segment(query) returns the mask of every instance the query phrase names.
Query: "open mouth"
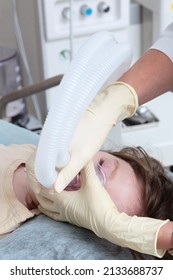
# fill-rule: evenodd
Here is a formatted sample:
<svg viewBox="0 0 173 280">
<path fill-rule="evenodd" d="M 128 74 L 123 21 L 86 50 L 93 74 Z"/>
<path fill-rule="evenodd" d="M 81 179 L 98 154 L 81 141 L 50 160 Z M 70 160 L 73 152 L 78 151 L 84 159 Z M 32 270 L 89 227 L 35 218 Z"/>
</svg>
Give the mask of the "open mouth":
<svg viewBox="0 0 173 280">
<path fill-rule="evenodd" d="M 81 184 L 80 175 L 80 171 L 75 177 L 68 185 L 65 190 L 68 191 L 74 190 L 78 190 L 80 188 Z"/>
<path fill-rule="evenodd" d="M 65 190 L 67 191 L 78 190 L 80 188 L 81 184 L 80 175 L 80 171 L 75 177 L 68 185 Z M 105 186 L 106 182 L 106 176 L 103 170 L 101 163 L 97 163 L 94 167 L 95 167 L 96 174 L 98 177 L 102 185 Z"/>
</svg>

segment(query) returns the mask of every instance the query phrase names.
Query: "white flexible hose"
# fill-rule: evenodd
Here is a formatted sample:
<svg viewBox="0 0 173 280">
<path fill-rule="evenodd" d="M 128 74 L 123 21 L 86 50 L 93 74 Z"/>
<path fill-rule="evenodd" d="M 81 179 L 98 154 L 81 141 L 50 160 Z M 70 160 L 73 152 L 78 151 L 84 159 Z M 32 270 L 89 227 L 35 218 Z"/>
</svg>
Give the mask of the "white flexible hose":
<svg viewBox="0 0 173 280">
<path fill-rule="evenodd" d="M 132 58 L 132 48 L 127 44 L 121 44 L 117 43 L 113 35 L 109 32 L 103 31 L 95 34 L 90 37 L 79 50 L 78 53 L 72 61 L 58 88 L 49 112 L 42 130 L 36 156 L 35 170 L 36 176 L 39 182 L 46 187 L 51 188 L 55 182 L 58 175 L 57 170 L 65 166 L 68 162 L 70 158 L 70 144 L 76 128 L 82 116 L 96 94 L 102 90 L 108 83 L 115 81 L 129 68 Z"/>
</svg>

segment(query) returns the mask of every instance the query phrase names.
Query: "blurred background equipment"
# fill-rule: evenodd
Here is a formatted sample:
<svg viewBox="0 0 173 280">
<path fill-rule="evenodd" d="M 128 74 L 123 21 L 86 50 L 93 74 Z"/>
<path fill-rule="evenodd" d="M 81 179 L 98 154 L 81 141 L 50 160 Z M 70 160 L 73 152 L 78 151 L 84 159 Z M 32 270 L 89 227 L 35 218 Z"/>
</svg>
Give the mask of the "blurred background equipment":
<svg viewBox="0 0 173 280">
<path fill-rule="evenodd" d="M 20 67 L 17 53 L 15 49 L 0 46 L 0 97 L 10 93 L 11 92 L 22 88 L 22 80 L 21 71 Z M 15 101 L 13 101 L 8 103 L 6 107 L 6 118 L 13 123 L 14 123 L 20 126 L 25 127 L 27 124 L 29 120 L 28 114 L 27 113 L 26 104 L 24 99 L 19 99 Z"/>
</svg>

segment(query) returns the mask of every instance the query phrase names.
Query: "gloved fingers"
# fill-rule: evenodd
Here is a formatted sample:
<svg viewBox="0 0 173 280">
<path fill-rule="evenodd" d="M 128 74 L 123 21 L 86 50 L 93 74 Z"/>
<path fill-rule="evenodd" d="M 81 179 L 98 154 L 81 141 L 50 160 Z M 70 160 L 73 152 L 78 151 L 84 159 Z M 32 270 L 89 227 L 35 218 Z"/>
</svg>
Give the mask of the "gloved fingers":
<svg viewBox="0 0 173 280">
<path fill-rule="evenodd" d="M 86 149 L 86 150 L 81 151 L 79 155 L 76 150 L 73 149 L 69 163 L 63 168 L 61 169 L 59 173 L 56 181 L 54 185 L 55 190 L 59 193 L 63 190 L 65 189 L 65 188 L 76 176 L 84 167 L 87 163 L 87 162 L 91 160 L 94 154 L 98 151 L 102 144 L 102 143 L 106 137 L 106 133 L 104 136 L 105 137 L 102 136 L 98 138 L 93 139 L 93 143 L 91 144 L 94 146 L 89 146 L 89 152 L 87 148 Z M 90 134 L 94 134 L 94 131 L 93 133 Z M 101 139 L 102 137 L 102 140 L 99 139 Z M 85 141 L 86 143 L 86 138 Z"/>
<path fill-rule="evenodd" d="M 60 215 L 60 213 L 51 211 L 51 210 L 44 209 L 40 204 L 38 207 L 38 208 L 40 211 L 41 212 L 47 216 L 57 221 L 65 221 L 65 219 L 63 220 Z"/>
<path fill-rule="evenodd" d="M 47 197 L 45 197 L 39 194 L 40 195 L 36 195 L 37 201 L 38 199 L 39 204 L 45 208 L 50 211 L 53 209 L 54 209 L 54 200 L 52 200 Z"/>
<path fill-rule="evenodd" d="M 78 165 L 76 168 L 74 166 L 76 165 L 72 160 L 70 164 L 69 164 L 63 169 L 60 172 L 54 186 L 55 190 L 59 193 L 66 187 L 68 181 L 69 184 L 70 182 L 70 181 L 74 179 L 75 176 L 71 174 L 78 174 L 80 171 L 81 180 L 83 183 L 84 181 L 83 186 L 85 186 L 85 182 L 86 180 L 90 182 L 90 186 L 92 187 L 92 184 L 93 186 L 95 179 L 98 183 L 99 182 L 98 178 L 96 174 L 93 162 L 91 161 L 85 165 L 83 169 L 82 170 L 80 169 L 78 173 L 79 163 Z M 79 188 L 79 190 L 77 192 L 81 190 Z"/>
<path fill-rule="evenodd" d="M 27 177 L 29 184 L 29 186 L 35 194 L 39 194 L 44 188 L 46 192 L 47 190 L 47 193 L 52 193 L 54 192 L 54 188 L 49 188 L 51 189 L 46 188 L 43 186 L 41 184 L 37 179 L 35 176 L 35 173 L 31 172 L 31 170 L 29 169 L 27 169 Z"/>
<path fill-rule="evenodd" d="M 85 192 L 84 193 L 85 198 L 84 199 L 89 201 L 90 205 L 90 207 L 93 207 L 95 214 L 97 211 L 98 210 L 101 214 L 101 211 L 104 209 L 109 209 L 113 208 L 117 209 L 116 205 L 114 203 L 108 193 L 104 187 L 101 183 L 100 180 L 97 175 L 95 169 L 94 164 L 91 160 L 84 168 L 84 170 L 82 172 L 82 178 L 81 176 L 82 185 L 81 189 L 84 189 Z M 99 206 L 103 209 L 100 211 L 99 208 L 97 204 L 98 202 L 99 200 Z"/>
<path fill-rule="evenodd" d="M 81 172 L 81 177 L 82 185 L 83 187 L 88 189 L 89 191 L 93 191 L 93 189 L 95 190 L 99 188 L 104 188 L 99 179 L 96 173 L 93 161 L 89 161 L 85 166 Z"/>
<path fill-rule="evenodd" d="M 61 170 L 58 175 L 57 179 L 54 185 L 54 190 L 55 188 L 56 192 L 61 193 L 67 186 L 76 176 L 80 171 L 85 163 L 84 161 L 82 165 L 82 162 L 81 157 L 79 162 L 78 156 L 76 156 L 72 155 L 69 163 L 63 168 Z"/>
<path fill-rule="evenodd" d="M 55 191 L 54 190 L 54 194 L 47 193 L 45 190 L 42 190 L 36 197 L 40 205 L 44 208 L 50 211 L 52 211 L 60 213 L 62 212 L 61 209 L 65 209 L 68 206 L 69 202 L 75 200 L 75 201 L 79 201 L 80 197 L 79 199 L 78 191 L 64 191 L 60 193 L 60 194 Z"/>
<path fill-rule="evenodd" d="M 42 188 L 39 195 L 37 196 L 40 196 L 50 200 L 51 201 L 58 201 L 60 202 L 67 199 L 68 201 L 69 199 L 74 197 L 78 191 L 79 190 L 71 191 L 67 191 L 65 190 L 60 193 L 58 193 L 54 190 L 51 192 L 49 192 L 46 188 Z"/>
</svg>

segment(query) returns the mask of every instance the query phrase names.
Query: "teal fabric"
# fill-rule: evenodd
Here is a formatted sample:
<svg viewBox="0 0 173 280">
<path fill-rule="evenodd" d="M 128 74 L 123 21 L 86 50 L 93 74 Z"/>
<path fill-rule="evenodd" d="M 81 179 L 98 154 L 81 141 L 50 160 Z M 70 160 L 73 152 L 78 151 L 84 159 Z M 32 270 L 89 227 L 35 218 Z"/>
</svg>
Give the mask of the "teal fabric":
<svg viewBox="0 0 173 280">
<path fill-rule="evenodd" d="M 39 140 L 39 135 L 30 131 L 26 129 L 15 125 L 2 120 L 0 120 L 0 144 L 8 145 L 13 143 L 14 144 L 23 144 L 28 143 L 37 145 Z"/>
</svg>

